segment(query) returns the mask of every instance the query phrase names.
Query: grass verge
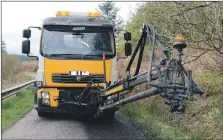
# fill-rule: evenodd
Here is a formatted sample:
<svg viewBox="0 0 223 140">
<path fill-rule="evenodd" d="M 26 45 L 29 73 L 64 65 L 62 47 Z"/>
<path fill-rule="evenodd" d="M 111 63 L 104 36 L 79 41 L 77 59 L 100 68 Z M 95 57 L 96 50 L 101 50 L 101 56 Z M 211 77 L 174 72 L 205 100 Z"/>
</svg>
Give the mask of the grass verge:
<svg viewBox="0 0 223 140">
<path fill-rule="evenodd" d="M 24 91 L 20 94 L 19 94 L 15 97 L 9 97 L 9 98 L 2 101 L 2 131 L 3 131 L 10 126 L 19 119 L 28 111 L 33 107 L 33 94 L 32 92 L 33 88 L 30 88 Z"/>
<path fill-rule="evenodd" d="M 138 124 L 142 129 L 144 131 L 143 133 L 147 135 L 152 135 L 158 138 L 163 138 L 181 139 L 185 139 L 186 136 L 183 133 L 172 126 L 167 124 L 167 123 L 160 121 L 157 117 L 159 116 L 155 116 L 155 115 L 151 109 L 149 114 L 149 109 L 147 105 L 136 102 L 133 103 L 129 104 L 128 104 L 124 106 L 121 110 L 122 114 L 128 118 L 131 121 Z"/>
<path fill-rule="evenodd" d="M 169 106 L 165 105 L 161 97 L 157 96 L 152 97 L 135 102 L 124 106 L 121 111 L 127 118 L 134 122 L 138 123 L 145 131 L 145 133 L 153 131 L 154 135 L 158 136 L 162 139 L 223 139 L 223 105 L 223 91 L 222 87 L 223 83 L 223 75 L 219 75 L 219 73 L 201 72 L 203 73 L 194 73 L 194 78 L 197 83 L 203 87 L 205 87 L 205 95 L 206 99 L 205 101 L 199 96 L 195 96 L 195 101 L 187 101 L 187 109 L 185 114 L 181 115 L 171 114 L 169 111 Z"/>
</svg>

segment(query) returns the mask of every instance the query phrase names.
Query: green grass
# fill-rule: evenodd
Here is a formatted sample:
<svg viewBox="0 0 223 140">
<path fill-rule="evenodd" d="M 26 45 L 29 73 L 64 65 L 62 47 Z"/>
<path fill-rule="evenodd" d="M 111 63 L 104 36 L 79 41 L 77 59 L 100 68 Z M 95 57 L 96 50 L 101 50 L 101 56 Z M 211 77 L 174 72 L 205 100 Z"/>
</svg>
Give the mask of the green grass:
<svg viewBox="0 0 223 140">
<path fill-rule="evenodd" d="M 162 111 L 157 107 L 153 106 L 153 107 L 150 105 L 154 105 L 156 101 L 157 102 L 162 101 L 159 99 L 154 102 L 154 100 L 147 101 L 143 103 L 133 102 L 135 103 L 125 105 L 121 110 L 121 111 L 125 117 L 126 115 L 128 119 L 140 125 L 143 129 L 145 134 L 150 133 L 156 137 L 163 139 L 161 138 L 182 139 L 186 139 L 186 135 L 179 130 L 173 126 L 170 125 L 164 121 L 163 121 L 158 117 L 162 116 L 162 115 L 157 115 L 160 113 L 161 114 L 162 114 Z M 159 98 L 157 95 L 156 99 Z M 160 111 L 158 114 L 158 110 L 160 110 Z M 166 107 L 163 109 L 167 109 Z M 167 116 L 165 115 L 163 115 L 163 116 Z"/>
<path fill-rule="evenodd" d="M 33 98 L 32 88 L 26 89 L 23 93 L 19 94 L 15 97 L 9 97 L 9 98 L 2 101 L 2 130 L 4 130 L 10 126 L 16 121 L 19 119 L 28 111 L 33 107 L 33 102 L 34 96 Z"/>
<path fill-rule="evenodd" d="M 200 84 L 198 85 L 202 85 L 202 87 L 206 87 L 208 91 L 208 95 L 215 94 L 219 93 L 223 91 L 223 73 L 221 72 L 222 73 L 216 72 L 192 72 L 194 73 L 193 75 L 193 79 L 194 79 Z"/>
<path fill-rule="evenodd" d="M 169 112 L 169 106 L 165 105 L 161 97 L 157 96 L 151 97 L 143 100 L 139 102 L 135 102 L 124 106 L 121 111 L 126 117 L 134 122 L 138 123 L 140 126 L 146 130 L 150 130 L 157 136 L 162 139 L 223 139 L 223 101 L 223 76 L 216 72 L 201 72 L 203 73 L 194 72 L 194 79 L 199 85 L 203 87 L 206 92 L 207 99 L 206 99 L 205 103 L 202 103 L 202 98 L 199 96 L 195 96 L 195 101 L 188 101 L 186 110 L 185 114 L 180 116 Z"/>
</svg>

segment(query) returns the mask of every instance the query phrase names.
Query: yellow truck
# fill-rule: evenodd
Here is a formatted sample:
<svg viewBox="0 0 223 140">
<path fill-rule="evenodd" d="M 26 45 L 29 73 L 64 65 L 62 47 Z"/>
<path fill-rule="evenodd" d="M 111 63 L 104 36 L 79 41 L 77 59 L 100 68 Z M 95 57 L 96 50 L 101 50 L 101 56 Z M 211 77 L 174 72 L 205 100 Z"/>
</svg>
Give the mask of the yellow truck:
<svg viewBox="0 0 223 140">
<path fill-rule="evenodd" d="M 30 28 L 36 28 L 41 30 L 41 36 L 38 55 L 38 67 L 34 92 L 34 98 L 35 108 L 37 111 L 39 116 L 42 117 L 55 112 L 60 113 L 68 113 L 79 114 L 94 115 L 98 110 L 99 106 L 103 105 L 108 97 L 103 95 L 106 93 L 96 92 L 97 90 L 90 90 L 90 88 L 99 88 L 98 91 L 118 82 L 118 72 L 117 63 L 118 59 L 116 54 L 115 31 L 114 25 L 108 20 L 102 17 L 100 13 L 96 12 L 90 12 L 82 13 L 66 11 L 57 11 L 55 17 L 46 18 L 43 22 L 42 27 L 35 27 L 31 26 L 27 29 L 23 29 L 23 37 L 27 39 L 22 42 L 22 53 L 26 54 L 31 57 L 30 55 L 30 42 L 31 32 Z M 104 111 L 103 115 L 107 117 L 113 117 L 115 109 Z M 129 45 L 126 53 L 126 54 L 131 56 L 131 50 Z"/>
<path fill-rule="evenodd" d="M 41 35 L 38 60 L 39 60 L 39 66 L 36 79 L 34 94 L 35 107 L 40 117 L 45 116 L 52 112 L 69 113 L 76 115 L 84 115 L 108 119 L 113 118 L 115 112 L 122 106 L 129 103 L 156 95 L 160 95 L 164 100 L 167 105 L 170 105 L 170 112 L 185 113 L 185 101 L 190 99 L 195 94 L 203 94 L 202 90 L 193 80 L 192 75 L 192 71 L 184 68 L 182 61 L 183 50 L 187 45 L 182 35 L 177 35 L 173 44 L 161 42 L 156 34 L 155 28 L 150 24 L 143 24 L 141 35 L 132 55 L 132 47 L 129 42 L 131 39 L 131 33 L 126 31 L 123 38 L 127 41 L 125 44 L 125 58 L 131 55 L 130 59 L 126 66 L 126 72 L 118 82 L 118 73 L 117 62 L 119 58 L 124 58 L 117 56 L 115 42 L 115 27 L 110 21 L 104 18 L 98 12 L 81 13 L 77 13 L 66 11 L 58 11 L 55 17 L 51 17 L 44 20 L 42 27 L 33 27 L 23 30 L 23 37 L 28 39 L 22 42 L 22 53 L 26 54 L 30 57 L 30 42 L 31 32 L 30 28 L 36 28 L 41 30 Z M 151 47 L 148 70 L 139 74 L 145 46 L 148 41 Z M 146 83 L 152 88 L 142 91 L 131 96 L 126 96 L 134 87 Z M 132 75 L 131 67 L 136 57 L 138 59 L 134 74 Z M 176 49 L 178 53 L 177 58 L 170 54 L 172 49 Z M 160 50 L 159 55 L 159 59 L 155 57 L 156 47 Z"/>
</svg>

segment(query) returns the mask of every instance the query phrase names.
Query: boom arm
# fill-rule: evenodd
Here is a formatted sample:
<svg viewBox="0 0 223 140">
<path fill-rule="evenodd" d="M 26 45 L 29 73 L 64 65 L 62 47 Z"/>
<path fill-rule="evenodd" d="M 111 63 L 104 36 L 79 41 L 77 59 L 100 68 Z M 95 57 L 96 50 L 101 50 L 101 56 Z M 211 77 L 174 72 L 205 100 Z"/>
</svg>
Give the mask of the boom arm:
<svg viewBox="0 0 223 140">
<path fill-rule="evenodd" d="M 153 26 L 149 24 L 145 24 L 143 27 L 141 36 L 134 51 L 128 64 L 126 69 L 126 73 L 123 78 L 123 79 L 115 84 L 109 86 L 104 89 L 99 88 L 99 84 L 95 84 L 98 82 L 97 79 L 92 79 L 91 83 L 85 89 L 89 88 L 91 92 L 86 92 L 89 90 L 83 90 L 83 92 L 78 96 L 74 102 L 80 105 L 86 105 L 82 102 L 85 94 L 93 96 L 90 105 L 98 106 L 99 109 L 96 112 L 96 116 L 100 115 L 103 111 L 108 110 L 116 110 L 120 108 L 120 106 L 129 103 L 145 98 L 153 96 L 158 94 L 165 99 L 166 104 L 170 105 L 170 111 L 183 113 L 185 110 L 185 106 L 184 101 L 190 99 L 194 93 L 203 94 L 202 90 L 198 87 L 192 79 L 192 70 L 187 70 L 183 67 L 181 58 L 183 49 L 186 45 L 182 36 L 177 36 L 172 47 L 178 50 L 178 58 L 173 58 L 170 54 L 170 50 L 165 44 L 158 40 L 155 30 Z M 144 49 L 147 42 L 150 42 L 151 49 L 148 71 L 139 74 Z M 152 88 L 148 90 L 135 94 L 135 95 L 124 98 L 126 94 L 130 93 L 133 88 L 144 83 L 149 84 Z M 139 54 L 137 64 L 134 75 L 130 75 L 130 70 L 137 53 Z M 155 64 L 155 52 L 156 46 L 161 50 L 162 54 L 160 60 Z M 105 57 L 103 54 L 103 58 Z"/>
<path fill-rule="evenodd" d="M 181 62 L 182 49 L 186 47 L 186 44 L 182 41 L 176 40 L 176 41 L 173 47 L 178 49 L 179 54 L 179 59 L 171 58 L 170 51 L 156 36 L 155 30 L 153 26 L 149 24 L 143 25 L 142 34 L 139 41 L 129 62 L 126 69 L 126 74 L 122 80 L 104 90 L 103 91 L 105 96 L 107 97 L 112 96 L 109 100 L 106 101 L 110 101 L 114 102 L 101 107 L 99 111 L 105 111 L 103 110 L 114 108 L 124 104 L 128 103 L 158 94 L 165 99 L 167 104 L 171 105 L 171 112 L 184 112 L 185 108 L 184 105 L 184 101 L 188 99 L 195 93 L 201 94 L 203 93 L 199 87 L 195 83 L 192 79 L 192 73 L 190 70 L 186 70 L 183 66 Z M 149 66 L 148 71 L 141 74 L 139 72 L 142 60 L 144 48 L 148 40 L 152 48 L 150 56 Z M 130 91 L 136 86 L 144 83 L 148 83 L 152 88 L 146 91 L 141 92 L 129 97 L 122 99 L 121 98 Z M 154 62 L 155 48 L 157 45 L 162 52 L 162 57 L 158 65 L 155 65 Z M 130 69 L 138 51 L 139 51 L 137 66 L 135 72 L 133 76 L 130 75 Z M 112 95 L 117 95 L 113 96 Z"/>
</svg>

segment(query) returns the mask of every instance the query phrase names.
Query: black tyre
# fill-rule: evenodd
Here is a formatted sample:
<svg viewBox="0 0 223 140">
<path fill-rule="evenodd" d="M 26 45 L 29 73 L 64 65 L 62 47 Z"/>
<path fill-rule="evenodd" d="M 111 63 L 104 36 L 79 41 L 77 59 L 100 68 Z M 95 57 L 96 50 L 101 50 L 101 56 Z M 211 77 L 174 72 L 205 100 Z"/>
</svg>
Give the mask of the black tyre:
<svg viewBox="0 0 223 140">
<path fill-rule="evenodd" d="M 38 116 L 41 117 L 49 117 L 49 113 L 40 111 L 36 111 L 38 112 Z"/>
<path fill-rule="evenodd" d="M 102 118 L 106 120 L 112 120 L 116 117 L 114 117 L 115 115 L 115 111 L 113 110 L 107 110 L 109 111 L 104 111 L 102 115 Z"/>
</svg>

